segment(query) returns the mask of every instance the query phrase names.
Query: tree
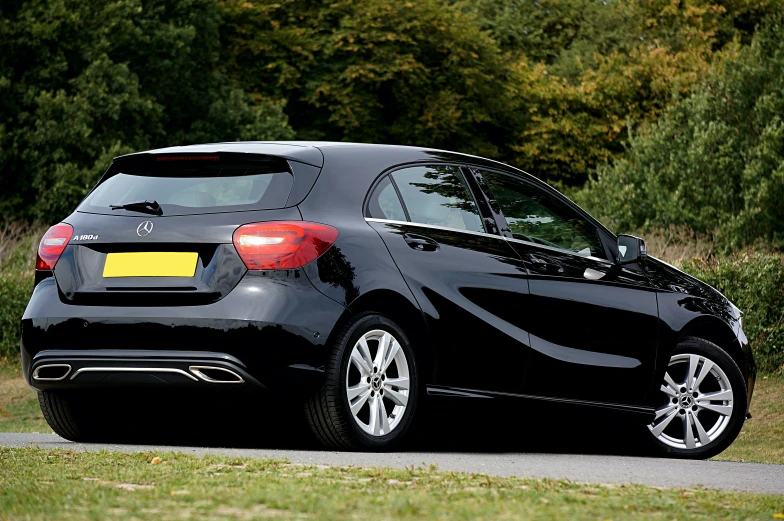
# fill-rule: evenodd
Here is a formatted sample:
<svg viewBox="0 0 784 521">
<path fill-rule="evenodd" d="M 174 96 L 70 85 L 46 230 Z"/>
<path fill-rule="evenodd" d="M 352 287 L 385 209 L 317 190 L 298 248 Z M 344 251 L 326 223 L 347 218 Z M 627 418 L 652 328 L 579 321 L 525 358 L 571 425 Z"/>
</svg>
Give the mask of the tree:
<svg viewBox="0 0 784 521">
<path fill-rule="evenodd" d="M 282 101 L 248 96 L 220 71 L 219 14 L 215 0 L 105 0 L 86 2 L 70 0 L 32 0 L 23 2 L 5 2 L 0 10 L 0 37 L 4 51 L 0 57 L 0 175 L 0 210 L 3 214 L 50 221 L 61 218 L 70 212 L 116 155 L 140 149 L 202 141 L 293 137 L 282 110 Z"/>
<path fill-rule="evenodd" d="M 763 241 L 775 248 L 784 248 L 784 132 L 784 38 L 784 29 L 778 20 L 768 24 L 754 37 L 750 46 L 733 45 L 689 97 L 670 107 L 658 122 L 646 127 L 630 141 L 626 155 L 614 165 L 603 166 L 577 198 L 596 214 L 614 222 L 617 228 L 627 230 L 648 226 L 685 225 L 700 233 L 711 234 L 728 250 Z"/>
</svg>

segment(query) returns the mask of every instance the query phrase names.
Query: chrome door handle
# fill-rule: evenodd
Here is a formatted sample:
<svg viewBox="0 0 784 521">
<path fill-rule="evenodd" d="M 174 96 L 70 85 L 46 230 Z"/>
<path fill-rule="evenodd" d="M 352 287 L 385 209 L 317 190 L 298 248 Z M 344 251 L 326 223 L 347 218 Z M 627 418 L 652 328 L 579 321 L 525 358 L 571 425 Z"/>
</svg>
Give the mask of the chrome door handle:
<svg viewBox="0 0 784 521">
<path fill-rule="evenodd" d="M 410 248 L 420 251 L 435 251 L 439 249 L 439 245 L 436 241 L 424 236 L 413 234 L 404 234 L 403 237 Z"/>
</svg>

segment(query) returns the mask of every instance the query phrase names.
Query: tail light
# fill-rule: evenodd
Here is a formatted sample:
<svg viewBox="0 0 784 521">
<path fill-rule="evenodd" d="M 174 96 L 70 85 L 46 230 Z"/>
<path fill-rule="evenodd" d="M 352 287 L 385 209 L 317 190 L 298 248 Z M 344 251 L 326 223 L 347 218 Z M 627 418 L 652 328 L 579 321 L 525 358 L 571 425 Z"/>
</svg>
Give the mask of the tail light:
<svg viewBox="0 0 784 521">
<path fill-rule="evenodd" d="M 73 227 L 65 223 L 61 223 L 51 227 L 44 235 L 38 247 L 36 263 L 36 270 L 53 270 L 55 265 L 68 244 L 73 234 Z"/>
<path fill-rule="evenodd" d="M 238 253 L 249 270 L 267 270 L 299 268 L 315 260 L 331 247 L 339 235 L 334 227 L 316 223 L 293 221 L 273 221 L 271 222 L 248 224 L 240 227 L 233 233 L 233 241 Z"/>
</svg>

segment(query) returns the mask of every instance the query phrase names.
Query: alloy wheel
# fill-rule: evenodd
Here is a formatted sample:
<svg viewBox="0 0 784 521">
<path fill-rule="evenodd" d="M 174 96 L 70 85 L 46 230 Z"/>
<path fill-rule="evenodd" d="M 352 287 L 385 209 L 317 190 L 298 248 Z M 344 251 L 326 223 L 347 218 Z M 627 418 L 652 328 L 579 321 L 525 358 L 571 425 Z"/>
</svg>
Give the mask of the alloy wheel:
<svg viewBox="0 0 784 521">
<path fill-rule="evenodd" d="M 346 372 L 345 387 L 352 416 L 363 431 L 373 436 L 383 436 L 389 434 L 400 424 L 407 407 L 411 385 L 408 361 L 404 351 L 397 339 L 387 331 L 376 329 L 362 335 L 353 347 Z"/>
<path fill-rule="evenodd" d="M 660 388 L 662 398 L 653 422 L 648 426 L 651 433 L 660 441 L 668 446 L 680 449 L 696 449 L 704 447 L 716 440 L 726 429 L 730 422 L 734 405 L 733 390 L 728 377 L 719 365 L 704 356 L 695 354 L 679 354 L 672 357 Z"/>
</svg>

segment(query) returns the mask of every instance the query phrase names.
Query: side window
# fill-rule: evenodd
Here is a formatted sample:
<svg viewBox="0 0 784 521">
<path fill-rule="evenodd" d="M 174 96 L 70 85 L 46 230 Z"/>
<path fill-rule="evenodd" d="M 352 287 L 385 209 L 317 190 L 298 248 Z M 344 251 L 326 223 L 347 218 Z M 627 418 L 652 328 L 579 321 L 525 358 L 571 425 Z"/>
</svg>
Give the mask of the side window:
<svg viewBox="0 0 784 521">
<path fill-rule="evenodd" d="M 595 226 L 581 216 L 573 209 L 553 195 L 533 185 L 507 175 L 483 171 L 482 175 L 505 217 L 514 238 L 565 250 L 579 255 L 606 258 L 605 252 Z"/>
<path fill-rule="evenodd" d="M 408 221 L 396 191 L 388 176 L 385 176 L 379 183 L 371 195 L 368 205 L 368 217 L 401 221 Z"/>
<path fill-rule="evenodd" d="M 485 231 L 476 205 L 459 169 L 451 166 L 416 166 L 395 171 L 391 175 L 399 191 L 411 221 L 424 224 L 428 224 L 464 230 L 481 232 Z"/>
</svg>

